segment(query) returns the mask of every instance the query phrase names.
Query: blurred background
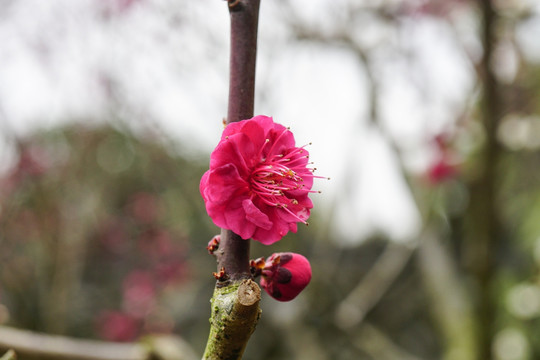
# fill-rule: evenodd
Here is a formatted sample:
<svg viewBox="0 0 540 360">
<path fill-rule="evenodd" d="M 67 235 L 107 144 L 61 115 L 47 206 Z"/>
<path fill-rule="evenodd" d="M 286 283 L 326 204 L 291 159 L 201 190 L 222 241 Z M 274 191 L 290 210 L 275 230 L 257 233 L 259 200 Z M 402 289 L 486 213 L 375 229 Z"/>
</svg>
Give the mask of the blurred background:
<svg viewBox="0 0 540 360">
<path fill-rule="evenodd" d="M 263 294 L 263 316 L 246 350 L 245 359 L 516 360 L 540 359 L 540 101 L 540 0 L 266 0 L 261 1 L 255 111 L 291 128 L 299 145 L 313 142 L 308 148 L 320 175 L 332 177 L 314 185 L 323 192 L 314 196 L 315 207 L 309 225 L 269 247 L 253 243 L 252 258 L 280 251 L 296 251 L 311 259 L 313 282 L 296 300 L 281 304 Z M 21 329 L 73 338 L 135 343 L 149 334 L 173 334 L 183 339 L 197 356 L 202 354 L 208 333 L 209 303 L 214 285 L 215 260 L 206 253 L 206 242 L 220 230 L 208 219 L 197 186 L 221 133 L 227 104 L 228 80 L 228 13 L 225 1 L 107 0 L 0 0 L 0 331 Z M 11 346 L 6 334 L 0 342 L 0 355 Z M 49 353 L 37 358 L 56 358 Z"/>
</svg>

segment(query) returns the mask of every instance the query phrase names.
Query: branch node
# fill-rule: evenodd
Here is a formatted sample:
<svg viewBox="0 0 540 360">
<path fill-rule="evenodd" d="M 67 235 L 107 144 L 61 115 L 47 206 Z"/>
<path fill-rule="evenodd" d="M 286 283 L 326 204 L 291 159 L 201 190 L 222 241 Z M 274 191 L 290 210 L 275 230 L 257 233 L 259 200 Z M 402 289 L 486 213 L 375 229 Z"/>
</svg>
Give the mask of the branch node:
<svg viewBox="0 0 540 360">
<path fill-rule="evenodd" d="M 228 2 L 228 4 L 229 8 L 233 8 L 234 7 L 240 3 L 240 0 L 227 0 Z"/>
</svg>

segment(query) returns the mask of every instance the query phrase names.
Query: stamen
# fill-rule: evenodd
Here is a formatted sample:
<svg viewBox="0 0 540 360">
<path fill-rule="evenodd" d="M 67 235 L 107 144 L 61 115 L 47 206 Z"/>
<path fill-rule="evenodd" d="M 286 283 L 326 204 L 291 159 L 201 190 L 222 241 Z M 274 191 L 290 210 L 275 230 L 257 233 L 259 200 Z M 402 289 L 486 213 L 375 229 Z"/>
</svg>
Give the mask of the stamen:
<svg viewBox="0 0 540 360">
<path fill-rule="evenodd" d="M 287 128 L 285 128 L 277 137 L 273 142 L 272 146 L 268 152 L 268 154 L 271 154 L 275 146 L 284 134 L 290 130 Z"/>
<path fill-rule="evenodd" d="M 262 158 L 262 156 L 264 149 L 266 146 L 270 141 L 271 140 L 267 138 L 266 140 L 265 138 L 265 142 L 261 148 L 257 157 L 262 159 L 261 162 L 265 162 L 266 160 L 266 158 Z"/>
<path fill-rule="evenodd" d="M 287 208 L 285 207 L 286 208 L 282 208 L 294 217 L 300 222 L 304 223 L 305 224 L 307 223 L 306 220 L 302 219 L 297 215 L 295 214 Z"/>
<path fill-rule="evenodd" d="M 257 196 L 262 203 L 282 210 L 290 214 L 298 221 L 307 224 L 307 222 L 298 215 L 298 211 L 299 201 L 291 193 L 321 193 L 321 191 L 311 190 L 311 181 L 309 181 L 309 187 L 305 180 L 311 180 L 315 178 L 328 178 L 312 174 L 317 169 L 306 167 L 313 164 L 313 162 L 308 162 L 309 154 L 303 148 L 313 143 L 309 143 L 301 147 L 295 147 L 287 150 L 279 154 L 272 154 L 279 139 L 285 135 L 288 129 L 284 130 L 272 140 L 272 147 L 267 151 L 264 150 L 270 139 L 266 140 L 260 151 L 261 164 L 257 166 L 253 170 L 250 182 L 250 186 L 253 196 Z"/>
</svg>

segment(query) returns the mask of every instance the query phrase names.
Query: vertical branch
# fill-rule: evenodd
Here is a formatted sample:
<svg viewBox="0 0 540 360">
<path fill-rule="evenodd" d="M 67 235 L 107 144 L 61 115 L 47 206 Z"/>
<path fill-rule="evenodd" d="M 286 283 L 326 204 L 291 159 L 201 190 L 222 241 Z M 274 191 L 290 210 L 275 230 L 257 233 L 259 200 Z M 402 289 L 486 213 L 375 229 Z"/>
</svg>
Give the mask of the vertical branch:
<svg viewBox="0 0 540 360">
<path fill-rule="evenodd" d="M 470 228 L 470 233 L 472 244 L 472 258 L 473 270 L 478 286 L 478 314 L 479 348 L 478 359 L 489 360 L 493 358 L 491 350 L 495 327 L 496 313 L 493 290 L 493 282 L 496 269 L 495 259 L 497 242 L 500 232 L 500 228 L 496 208 L 496 169 L 500 154 L 500 147 L 496 138 L 496 132 L 501 116 L 501 100 L 498 83 L 491 67 L 493 55 L 493 49 L 496 39 L 496 26 L 497 15 L 490 0 L 479 0 L 482 17 L 482 30 L 481 38 L 484 51 L 480 66 L 482 78 L 483 96 L 481 107 L 481 120 L 486 134 L 484 146 L 481 155 L 482 162 L 478 180 L 471 185 Z"/>
<path fill-rule="evenodd" d="M 220 247 L 215 253 L 218 264 L 218 274 L 223 268 L 224 274 L 217 282 L 211 302 L 210 332 L 203 359 L 214 360 L 222 359 L 235 360 L 241 359 L 248 341 L 256 326 L 261 312 L 259 307 L 260 295 L 260 288 L 253 280 L 250 272 L 249 259 L 250 241 L 242 238 L 230 230 L 222 229 Z M 235 122 L 253 117 L 258 18 L 260 0 L 228 0 L 231 26 L 230 80 L 227 123 Z"/>
<path fill-rule="evenodd" d="M 253 117 L 257 41 L 258 16 L 260 0 L 241 0 L 229 3 L 231 30 L 230 77 L 227 123 L 235 122 Z M 222 229 L 220 249 L 216 254 L 218 258 L 218 270 L 224 268 L 230 279 L 235 280 L 251 277 L 249 266 L 249 248 L 250 242 L 242 239 L 230 230 Z"/>
<path fill-rule="evenodd" d="M 228 103 L 228 122 L 234 122 L 253 117 L 254 101 L 255 71 L 256 62 L 257 42 L 258 16 L 260 0 L 240 0 L 234 5 L 230 4 L 231 38 L 230 69 L 229 101 Z"/>
</svg>

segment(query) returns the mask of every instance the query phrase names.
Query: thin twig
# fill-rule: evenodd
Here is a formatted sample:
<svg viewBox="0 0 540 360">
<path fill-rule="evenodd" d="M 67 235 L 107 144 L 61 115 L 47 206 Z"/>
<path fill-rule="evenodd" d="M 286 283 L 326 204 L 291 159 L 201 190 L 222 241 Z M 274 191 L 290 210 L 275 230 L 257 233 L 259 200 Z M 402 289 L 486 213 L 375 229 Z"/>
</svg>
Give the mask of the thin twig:
<svg viewBox="0 0 540 360">
<path fill-rule="evenodd" d="M 83 360 L 143 360 L 148 359 L 148 352 L 142 345 L 134 343 L 128 344 L 123 344 L 98 341 L 77 339 L 61 336 L 42 334 L 29 331 L 0 326 L 0 347 L 16 349 L 17 353 L 28 355 L 47 357 L 58 359 Z"/>
<path fill-rule="evenodd" d="M 403 360 L 420 360 L 422 359 L 410 353 L 396 344 L 393 340 L 386 336 L 383 332 L 373 325 L 366 323 L 364 323 L 360 329 L 358 335 L 354 337 L 353 344 L 361 350 L 372 356 L 372 358 L 379 360 L 392 360 L 396 359 Z"/>
<path fill-rule="evenodd" d="M 376 262 L 357 285 L 342 302 L 338 305 L 335 316 L 336 325 L 344 329 L 351 328 L 360 324 L 368 313 L 380 300 L 396 279 L 402 272 L 410 258 L 414 248 L 391 242 L 389 242 L 381 256 L 377 260 Z"/>
<path fill-rule="evenodd" d="M 143 338 L 138 343 L 119 343 L 102 341 L 79 339 L 64 336 L 44 334 L 0 325 L 0 348 L 14 349 L 20 355 L 46 359 L 93 360 L 149 360 L 157 357 L 164 360 L 170 359 L 181 360 L 193 360 L 197 358 L 191 346 L 183 339 L 174 335 L 150 335 Z M 0 360 L 14 360 L 15 357 L 6 357 L 7 353 Z"/>
<path fill-rule="evenodd" d="M 431 229 L 427 229 L 420 240 L 417 254 L 418 264 L 422 270 L 421 275 L 425 285 L 426 293 L 431 304 L 430 309 L 439 328 L 446 340 L 446 359 L 473 360 L 477 352 L 476 343 L 474 335 L 475 325 L 471 300 L 465 285 L 461 281 L 461 277 L 449 251 Z"/>
</svg>

